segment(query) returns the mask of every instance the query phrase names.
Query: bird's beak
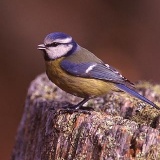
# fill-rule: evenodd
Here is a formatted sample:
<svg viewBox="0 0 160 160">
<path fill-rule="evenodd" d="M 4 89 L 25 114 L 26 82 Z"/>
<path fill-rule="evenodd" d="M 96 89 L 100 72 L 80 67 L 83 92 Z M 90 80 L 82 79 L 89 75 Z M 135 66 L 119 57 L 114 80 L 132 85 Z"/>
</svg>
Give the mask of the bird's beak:
<svg viewBox="0 0 160 160">
<path fill-rule="evenodd" d="M 38 45 L 38 48 L 36 49 L 41 50 L 45 50 L 45 48 L 46 48 L 44 44 L 42 44 Z"/>
</svg>

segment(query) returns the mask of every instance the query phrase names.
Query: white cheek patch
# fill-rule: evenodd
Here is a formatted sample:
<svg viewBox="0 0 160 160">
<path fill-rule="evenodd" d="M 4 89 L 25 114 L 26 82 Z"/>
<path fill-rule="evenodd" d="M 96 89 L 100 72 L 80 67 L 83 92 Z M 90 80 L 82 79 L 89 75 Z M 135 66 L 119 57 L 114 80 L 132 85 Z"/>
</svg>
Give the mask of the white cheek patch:
<svg viewBox="0 0 160 160">
<path fill-rule="evenodd" d="M 73 47 L 70 43 L 70 45 L 60 45 L 56 47 L 50 47 L 47 49 L 46 50 L 47 53 L 49 58 L 52 59 L 60 58 L 61 57 L 68 53 L 72 48 Z"/>
<path fill-rule="evenodd" d="M 89 66 L 85 72 L 85 73 L 89 73 L 96 65 L 96 64 Z"/>
</svg>

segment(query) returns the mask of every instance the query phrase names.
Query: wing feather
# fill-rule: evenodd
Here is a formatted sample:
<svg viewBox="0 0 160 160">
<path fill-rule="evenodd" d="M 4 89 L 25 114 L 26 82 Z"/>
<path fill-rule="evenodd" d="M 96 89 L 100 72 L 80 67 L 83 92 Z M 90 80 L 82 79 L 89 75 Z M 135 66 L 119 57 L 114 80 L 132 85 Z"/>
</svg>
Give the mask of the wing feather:
<svg viewBox="0 0 160 160">
<path fill-rule="evenodd" d="M 110 81 L 111 82 L 123 84 L 132 86 L 133 84 L 130 82 L 124 77 L 115 69 L 107 64 L 94 62 L 77 63 L 67 60 L 63 60 L 61 63 L 61 67 L 70 74 L 76 76 L 87 78 L 94 78 L 106 81 Z"/>
</svg>

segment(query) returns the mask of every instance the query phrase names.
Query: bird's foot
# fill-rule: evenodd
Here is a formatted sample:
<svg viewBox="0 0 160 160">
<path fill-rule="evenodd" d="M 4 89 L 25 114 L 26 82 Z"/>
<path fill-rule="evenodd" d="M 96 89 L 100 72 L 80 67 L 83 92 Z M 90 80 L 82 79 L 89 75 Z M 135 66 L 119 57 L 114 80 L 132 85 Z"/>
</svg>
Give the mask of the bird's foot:
<svg viewBox="0 0 160 160">
<path fill-rule="evenodd" d="M 72 105 L 68 103 L 64 104 L 66 105 L 62 105 L 64 106 L 60 108 L 55 108 L 51 107 L 50 110 L 53 110 L 58 111 L 59 114 L 63 114 L 67 113 L 71 114 L 75 112 L 80 113 L 89 114 L 90 115 L 91 114 L 90 111 L 94 111 L 95 110 L 91 107 L 87 107 L 76 105 Z"/>
<path fill-rule="evenodd" d="M 81 113 L 91 115 L 90 111 L 86 110 L 82 110 L 78 109 L 79 110 L 74 109 L 70 109 L 68 108 L 66 109 L 61 109 L 59 110 L 59 114 L 63 114 L 67 113 L 71 114 L 76 113 Z"/>
<path fill-rule="evenodd" d="M 60 114 L 61 113 L 68 113 L 72 114 L 74 112 L 82 113 L 86 114 L 90 114 L 88 115 L 92 114 L 89 112 L 94 110 L 94 109 L 90 107 L 84 107 L 83 104 L 84 104 L 91 98 L 86 98 L 84 99 L 77 104 L 76 105 L 72 105 L 69 103 L 65 103 L 63 106 L 63 107 L 55 109 L 54 107 L 54 110 L 58 110 Z"/>
<path fill-rule="evenodd" d="M 90 107 L 87 107 L 75 105 L 67 105 L 69 106 L 64 106 L 63 108 L 59 110 L 59 113 L 64 114 L 64 113 L 68 113 L 71 114 L 75 112 L 79 113 L 90 114 L 88 115 L 92 114 L 89 112 L 94 110 L 94 109 Z"/>
</svg>

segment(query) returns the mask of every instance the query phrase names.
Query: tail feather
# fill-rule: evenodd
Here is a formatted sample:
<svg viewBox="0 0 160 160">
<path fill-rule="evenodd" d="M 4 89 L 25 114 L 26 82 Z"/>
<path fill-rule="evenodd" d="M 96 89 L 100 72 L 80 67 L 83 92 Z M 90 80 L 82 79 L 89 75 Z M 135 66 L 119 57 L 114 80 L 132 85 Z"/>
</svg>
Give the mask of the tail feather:
<svg viewBox="0 0 160 160">
<path fill-rule="evenodd" d="M 131 89 L 128 87 L 122 84 L 116 84 L 119 89 L 126 92 L 139 99 L 149 104 L 159 110 L 160 110 L 160 108 L 155 104 L 151 101 L 146 98 L 135 91 L 136 90 Z"/>
</svg>

